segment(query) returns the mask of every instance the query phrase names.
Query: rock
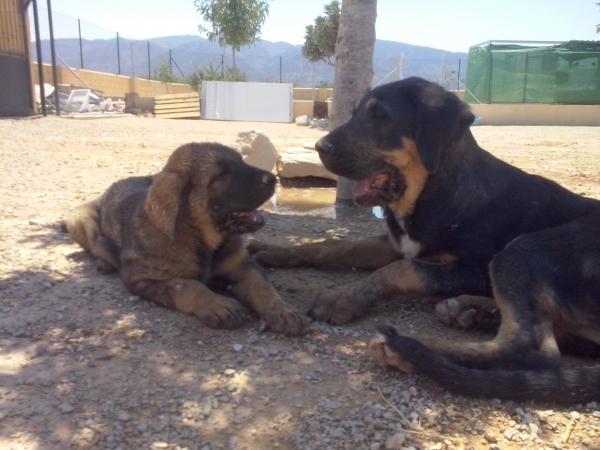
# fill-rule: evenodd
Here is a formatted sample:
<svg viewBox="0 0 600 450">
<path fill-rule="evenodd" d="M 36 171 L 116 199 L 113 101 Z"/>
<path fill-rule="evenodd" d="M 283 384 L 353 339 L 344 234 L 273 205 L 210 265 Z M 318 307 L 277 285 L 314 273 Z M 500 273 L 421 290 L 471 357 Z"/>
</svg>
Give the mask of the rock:
<svg viewBox="0 0 600 450">
<path fill-rule="evenodd" d="M 518 434 L 517 430 L 513 429 L 507 429 L 507 430 L 503 432 L 503 434 L 507 440 L 511 440 Z"/>
<path fill-rule="evenodd" d="M 298 116 L 295 120 L 296 125 L 301 126 L 309 126 L 311 123 L 311 119 L 306 115 L 302 115 L 304 116 Z"/>
<path fill-rule="evenodd" d="M 234 351 L 237 352 L 241 352 L 244 348 L 245 347 L 241 344 L 234 344 L 233 347 Z"/>
<path fill-rule="evenodd" d="M 486 430 L 484 434 L 484 438 L 487 442 L 491 443 L 495 443 L 497 442 L 497 438 L 496 434 L 492 431 L 490 430 Z"/>
<path fill-rule="evenodd" d="M 329 129 L 329 120 L 327 119 L 313 119 L 310 125 L 310 128 L 319 128 L 325 130 Z"/>
<path fill-rule="evenodd" d="M 275 169 L 275 166 L 279 156 L 277 151 L 267 136 L 259 130 L 250 130 L 238 133 L 238 138 L 233 146 L 237 150 L 241 153 L 246 163 L 258 168 L 271 172 Z"/>
<path fill-rule="evenodd" d="M 117 414 L 117 418 L 119 421 L 126 422 L 130 420 L 131 419 L 131 415 L 126 412 L 122 411 L 118 413 Z"/>
<path fill-rule="evenodd" d="M 35 346 L 32 352 L 32 356 L 33 358 L 43 356 L 46 351 L 46 346 L 42 344 L 39 344 Z"/>
<path fill-rule="evenodd" d="M 74 411 L 74 407 L 67 403 L 61 403 L 58 407 L 61 412 L 61 413 L 65 414 L 70 413 Z"/>
<path fill-rule="evenodd" d="M 337 176 L 333 174 L 324 167 L 316 151 L 299 147 L 284 149 L 280 153 L 280 158 L 277 163 L 277 174 L 281 177 L 288 178 L 312 176 L 334 180 L 337 180 Z"/>
<path fill-rule="evenodd" d="M 406 435 L 403 433 L 396 433 L 396 434 L 388 438 L 385 445 L 386 450 L 397 450 L 401 449 L 406 438 Z"/>
</svg>

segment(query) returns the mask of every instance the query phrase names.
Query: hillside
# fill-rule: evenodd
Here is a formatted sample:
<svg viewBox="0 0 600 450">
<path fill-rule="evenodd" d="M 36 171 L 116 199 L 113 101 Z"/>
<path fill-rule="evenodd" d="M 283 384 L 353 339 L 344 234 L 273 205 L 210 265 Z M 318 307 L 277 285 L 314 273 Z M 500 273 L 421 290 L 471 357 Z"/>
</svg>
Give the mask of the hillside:
<svg viewBox="0 0 600 450">
<path fill-rule="evenodd" d="M 217 44 L 199 36 L 188 35 L 154 38 L 147 41 L 131 41 L 120 38 L 119 45 L 120 66 L 116 39 L 82 40 L 83 65 L 85 69 L 131 76 L 132 64 L 135 75 L 146 78 L 154 74 L 154 68 L 169 61 L 170 54 L 173 61 L 173 74 L 179 77 L 189 75 L 195 68 L 206 67 L 211 63 L 221 71 L 221 61 L 225 62 L 226 69 L 232 67 L 231 49 L 227 49 L 225 55 Z M 294 45 L 283 42 L 262 41 L 251 47 L 246 47 L 236 54 L 237 67 L 247 73 L 249 81 L 292 82 L 298 86 L 307 87 L 312 86 L 313 66 L 301 55 L 301 45 Z M 458 72 L 459 59 L 461 63 L 460 78 L 465 79 L 467 53 L 454 53 L 437 49 L 390 41 L 377 40 L 375 45 L 374 66 L 375 74 L 373 84 L 380 83 L 398 64 L 399 58 L 391 60 L 393 56 L 404 54 L 404 77 L 419 76 L 437 82 L 441 73 Z M 81 69 L 80 40 L 73 38 L 55 40 L 56 53 L 71 67 Z M 314 68 L 314 84 L 333 81 L 334 70 L 323 63 L 315 63 Z M 42 40 L 43 62 L 50 63 L 49 40 Z M 398 79 L 396 70 L 387 80 Z M 449 86 L 456 87 L 455 81 Z"/>
</svg>

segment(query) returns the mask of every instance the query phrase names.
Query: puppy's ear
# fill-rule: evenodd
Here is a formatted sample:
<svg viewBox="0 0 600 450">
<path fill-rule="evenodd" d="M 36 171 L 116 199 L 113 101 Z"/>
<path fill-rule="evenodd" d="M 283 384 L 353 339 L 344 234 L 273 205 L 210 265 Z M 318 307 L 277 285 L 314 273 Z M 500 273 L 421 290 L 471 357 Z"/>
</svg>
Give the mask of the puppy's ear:
<svg viewBox="0 0 600 450">
<path fill-rule="evenodd" d="M 173 241 L 175 236 L 177 221 L 180 213 L 182 193 L 190 178 L 190 165 L 175 152 L 169 160 L 166 167 L 159 173 L 155 176 L 150 187 L 145 204 L 145 210 L 151 223 Z"/>
<path fill-rule="evenodd" d="M 420 159 L 426 169 L 430 173 L 436 172 L 443 152 L 460 140 L 473 122 L 475 118 L 467 104 L 461 101 L 453 94 L 436 85 L 432 84 L 422 88 L 416 101 L 417 106 L 415 139 Z"/>
</svg>

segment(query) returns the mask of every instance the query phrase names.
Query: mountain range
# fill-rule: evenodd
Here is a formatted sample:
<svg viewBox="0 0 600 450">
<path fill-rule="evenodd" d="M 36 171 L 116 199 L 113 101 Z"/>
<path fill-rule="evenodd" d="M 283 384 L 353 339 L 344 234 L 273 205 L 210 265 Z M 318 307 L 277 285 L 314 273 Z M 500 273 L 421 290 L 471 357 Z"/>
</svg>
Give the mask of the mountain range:
<svg viewBox="0 0 600 450">
<path fill-rule="evenodd" d="M 197 68 L 206 68 L 211 64 L 216 69 L 226 71 L 232 68 L 232 56 L 230 47 L 224 50 L 216 43 L 196 35 L 185 35 L 154 38 L 145 41 L 108 39 L 82 40 L 75 38 L 55 39 L 56 54 L 71 68 L 82 68 L 83 59 L 83 69 L 131 76 L 132 70 L 137 77 L 146 78 L 154 76 L 156 68 L 171 61 L 172 74 L 181 78 L 190 74 Z M 403 77 L 416 76 L 438 82 L 442 79 L 449 88 L 457 88 L 456 76 L 466 79 L 467 54 L 384 40 L 376 40 L 374 56 L 374 86 L 381 82 L 398 79 L 401 65 Z M 300 87 L 308 87 L 322 83 L 333 83 L 334 69 L 321 62 L 313 64 L 301 55 L 301 45 L 294 45 L 284 42 L 260 41 L 250 47 L 243 47 L 236 55 L 236 66 L 247 74 L 248 81 L 269 82 L 290 82 Z M 42 39 L 42 61 L 50 63 L 50 42 Z M 38 59 L 33 46 L 34 60 Z"/>
</svg>

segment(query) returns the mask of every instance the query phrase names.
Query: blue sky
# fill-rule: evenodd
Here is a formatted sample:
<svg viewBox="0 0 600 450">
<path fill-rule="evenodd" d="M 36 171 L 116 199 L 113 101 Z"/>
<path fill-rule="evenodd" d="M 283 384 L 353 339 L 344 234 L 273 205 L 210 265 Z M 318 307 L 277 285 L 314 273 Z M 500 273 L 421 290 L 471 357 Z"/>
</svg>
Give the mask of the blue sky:
<svg viewBox="0 0 600 450">
<path fill-rule="evenodd" d="M 599 0 L 506 0 L 500 1 L 478 0 L 379 0 L 376 28 L 377 38 L 453 51 L 467 52 L 470 46 L 490 40 L 554 41 L 579 40 L 600 40 L 594 29 L 600 22 L 600 8 L 596 4 Z M 77 37 L 77 21 L 70 18 L 81 18 L 83 38 L 112 38 L 109 30 L 119 32 L 121 36 L 137 39 L 175 35 L 196 34 L 200 18 L 192 0 L 51 0 L 53 11 L 57 13 L 54 22 L 56 37 Z M 315 17 L 322 14 L 324 5 L 330 0 L 271 0 L 270 13 L 263 27 L 262 40 L 283 41 L 293 44 L 303 44 L 306 25 L 312 24 Z M 42 23 L 47 21 L 44 9 L 41 13 Z M 39 0 L 40 8 L 47 2 Z"/>
</svg>

